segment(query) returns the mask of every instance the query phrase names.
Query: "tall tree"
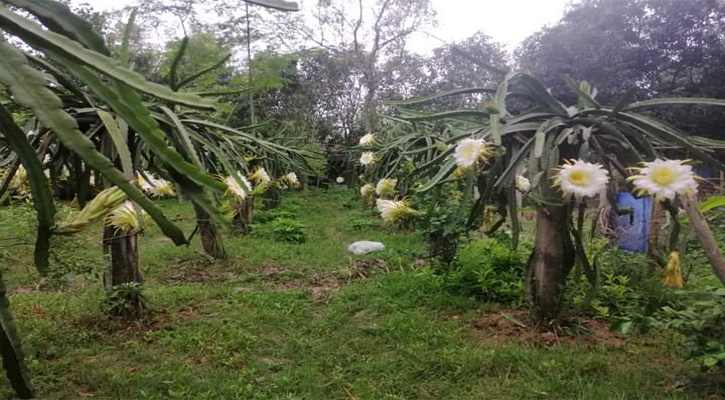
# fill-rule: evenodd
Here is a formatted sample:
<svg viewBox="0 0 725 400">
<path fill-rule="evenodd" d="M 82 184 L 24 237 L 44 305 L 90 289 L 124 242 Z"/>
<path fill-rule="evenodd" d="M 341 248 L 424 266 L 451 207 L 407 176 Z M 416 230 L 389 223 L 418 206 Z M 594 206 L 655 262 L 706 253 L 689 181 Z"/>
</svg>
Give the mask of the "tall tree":
<svg viewBox="0 0 725 400">
<path fill-rule="evenodd" d="M 635 98 L 648 98 L 654 96 L 687 96 L 725 98 L 725 44 L 725 2 L 718 0 L 585 0 L 570 8 L 558 24 L 544 29 L 528 38 L 515 53 L 520 67 L 538 76 L 553 93 L 568 102 L 577 101 L 561 77 L 565 75 L 589 81 L 598 91 L 597 99 L 607 103 L 616 103 L 620 94 L 635 88 Z M 658 111 L 657 115 L 687 130 L 706 135 L 713 135 L 725 126 L 725 119 L 720 112 L 699 106 L 689 106 Z"/>
<path fill-rule="evenodd" d="M 340 56 L 350 57 L 359 77 L 363 100 L 362 105 L 362 120 L 365 131 L 374 131 L 378 126 L 377 109 L 380 97 L 379 92 L 383 79 L 381 68 L 386 59 L 404 51 L 408 39 L 415 31 L 434 23 L 435 14 L 429 0 L 320 0 L 310 23 L 297 28 L 304 38 Z"/>
</svg>

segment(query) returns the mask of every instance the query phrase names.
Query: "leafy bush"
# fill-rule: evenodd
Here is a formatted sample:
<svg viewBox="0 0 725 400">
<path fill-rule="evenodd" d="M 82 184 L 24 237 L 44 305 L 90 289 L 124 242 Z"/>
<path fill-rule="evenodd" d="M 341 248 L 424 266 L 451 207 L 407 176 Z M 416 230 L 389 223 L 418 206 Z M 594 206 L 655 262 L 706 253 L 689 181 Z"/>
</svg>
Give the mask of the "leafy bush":
<svg viewBox="0 0 725 400">
<path fill-rule="evenodd" d="M 647 263 L 643 254 L 634 253 L 612 248 L 603 253 L 598 263 L 600 267 L 598 287 L 594 293 L 589 282 L 583 274 L 573 274 L 571 283 L 574 305 L 578 307 L 580 311 L 600 319 L 613 321 L 613 329 L 623 332 L 627 332 L 635 328 L 639 330 L 648 330 L 655 323 L 654 316 L 663 306 L 674 305 L 677 301 L 673 289 L 661 283 L 661 271 L 651 266 Z"/>
<path fill-rule="evenodd" d="M 103 271 L 103 263 L 97 258 L 89 254 L 87 250 L 87 244 L 80 240 L 70 237 L 56 236 L 51 239 L 52 246 L 50 252 L 50 256 L 51 262 L 47 277 L 49 282 L 55 287 L 59 288 L 64 286 L 69 276 L 78 275 L 91 275 L 97 278 L 101 278 Z"/>
<path fill-rule="evenodd" d="M 691 280 L 694 278 L 705 277 L 713 280 L 712 267 L 699 241 L 694 234 L 689 224 L 684 224 L 683 229 L 682 236 L 684 236 L 683 245 L 683 267 L 686 279 Z M 725 243 L 725 211 L 718 209 L 712 209 L 704 214 L 709 224 L 718 243 Z M 725 247 L 720 247 L 725 251 Z"/>
<path fill-rule="evenodd" d="M 143 293 L 143 286 L 139 283 L 128 283 L 126 284 L 118 285 L 111 288 L 107 291 L 105 300 L 103 301 L 104 311 L 107 315 L 122 317 L 137 317 L 141 316 L 148 311 L 148 305 L 145 297 Z"/>
<path fill-rule="evenodd" d="M 457 207 L 451 207 L 449 201 L 438 201 L 436 204 L 428 208 L 423 218 L 419 219 L 418 230 L 423 234 L 427 241 L 430 257 L 446 264 L 451 264 L 455 259 L 458 249 L 460 237 L 467 232 L 466 223 Z M 446 195 L 444 198 L 449 199 Z"/>
<path fill-rule="evenodd" d="M 379 228 L 381 225 L 380 220 L 376 219 L 356 219 L 351 220 L 351 229 L 358 231 L 362 230 Z"/>
<path fill-rule="evenodd" d="M 297 213 L 287 210 L 271 210 L 267 211 L 260 211 L 256 212 L 254 217 L 256 223 L 263 224 L 275 221 L 275 220 L 283 218 L 288 219 L 294 219 L 298 217 Z"/>
<path fill-rule="evenodd" d="M 293 243 L 304 243 L 307 241 L 306 228 L 301 222 L 288 218 L 277 218 L 271 224 L 275 240 Z"/>
<path fill-rule="evenodd" d="M 477 296 L 487 301 L 504 302 L 521 302 L 524 297 L 524 275 L 526 267 L 526 250 L 512 248 L 506 241 L 490 239 L 485 240 L 475 239 L 461 249 L 456 265 L 448 274 L 446 281 L 448 285 L 463 293 Z"/>
<path fill-rule="evenodd" d="M 705 368 L 725 365 L 725 288 L 710 288 L 688 293 L 687 305 L 679 310 L 669 307 L 663 307 L 661 316 L 664 321 L 663 328 L 675 330 L 685 337 L 685 345 L 689 353 L 689 357 L 695 359 Z"/>
</svg>

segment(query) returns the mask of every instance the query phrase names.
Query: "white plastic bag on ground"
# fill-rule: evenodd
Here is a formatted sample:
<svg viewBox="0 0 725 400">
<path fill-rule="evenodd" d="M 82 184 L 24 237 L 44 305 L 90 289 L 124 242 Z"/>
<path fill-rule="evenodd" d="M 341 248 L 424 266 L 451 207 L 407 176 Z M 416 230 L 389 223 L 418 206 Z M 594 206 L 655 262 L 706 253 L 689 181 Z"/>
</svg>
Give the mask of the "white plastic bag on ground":
<svg viewBox="0 0 725 400">
<path fill-rule="evenodd" d="M 348 246 L 348 250 L 356 255 L 361 255 L 366 254 L 377 251 L 384 250 L 385 248 L 384 244 L 379 242 L 363 241 L 358 241 Z"/>
</svg>

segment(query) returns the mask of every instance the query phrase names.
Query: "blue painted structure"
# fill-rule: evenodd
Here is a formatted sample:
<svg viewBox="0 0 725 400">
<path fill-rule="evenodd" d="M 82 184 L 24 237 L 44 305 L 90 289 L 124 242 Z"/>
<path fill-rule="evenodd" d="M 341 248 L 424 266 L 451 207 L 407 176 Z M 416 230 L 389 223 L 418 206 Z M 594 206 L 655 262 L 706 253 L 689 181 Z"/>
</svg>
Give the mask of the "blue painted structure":
<svg viewBox="0 0 725 400">
<path fill-rule="evenodd" d="M 616 200 L 617 208 L 633 210 L 632 212 L 622 215 L 614 214 L 614 223 L 617 234 L 617 244 L 620 249 L 636 252 L 645 252 L 647 249 L 647 242 L 649 234 L 650 221 L 652 210 L 652 199 L 649 197 L 636 198 L 631 193 L 625 192 L 621 192 L 616 194 Z"/>
</svg>

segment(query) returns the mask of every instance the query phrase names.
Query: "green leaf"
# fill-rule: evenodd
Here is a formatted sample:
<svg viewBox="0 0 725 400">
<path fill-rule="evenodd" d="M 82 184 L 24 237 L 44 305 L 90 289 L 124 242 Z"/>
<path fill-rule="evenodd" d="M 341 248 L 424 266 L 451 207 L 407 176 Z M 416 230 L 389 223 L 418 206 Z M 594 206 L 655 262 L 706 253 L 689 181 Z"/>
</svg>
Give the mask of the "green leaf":
<svg viewBox="0 0 725 400">
<path fill-rule="evenodd" d="M 490 115 L 490 127 L 491 135 L 493 139 L 495 145 L 499 146 L 502 144 L 501 131 L 501 124 L 498 115 Z"/>
<path fill-rule="evenodd" d="M 203 165 L 192 143 L 186 128 L 181 122 L 176 114 L 172 110 L 162 105 L 160 108 L 171 122 L 181 140 L 180 144 L 189 159 L 191 159 L 198 168 L 202 169 Z"/>
<path fill-rule="evenodd" d="M 443 164 L 438 173 L 425 184 L 421 188 L 417 189 L 417 192 L 422 193 L 426 192 L 434 187 L 451 173 L 455 168 L 455 158 L 451 158 Z"/>
<path fill-rule="evenodd" d="M 719 362 L 720 361 L 716 358 L 707 356 L 702 358 L 702 364 L 707 367 L 712 367 L 718 364 Z"/>
<path fill-rule="evenodd" d="M 295 2 L 288 1 L 282 0 L 243 0 L 248 3 L 257 5 L 282 11 L 293 12 L 299 11 L 299 5 Z"/>
<path fill-rule="evenodd" d="M 0 130 L 27 171 L 33 199 L 33 205 L 37 213 L 38 224 L 34 256 L 34 263 L 41 275 L 45 275 L 49 266 L 49 242 L 56 212 L 48 181 L 43 171 L 42 165 L 38 158 L 37 154 L 28 141 L 26 135 L 15 123 L 10 112 L 0 105 Z"/>
<path fill-rule="evenodd" d="M 534 202 L 539 203 L 545 205 L 557 207 L 561 207 L 566 205 L 566 203 L 560 199 L 553 198 L 541 196 L 530 192 L 529 196 Z"/>
<path fill-rule="evenodd" d="M 486 111 L 470 110 L 458 110 L 454 111 L 450 111 L 444 112 L 425 115 L 406 117 L 400 117 L 409 121 L 424 121 L 439 120 L 448 118 L 465 117 L 477 117 L 488 118 L 491 113 Z"/>
<path fill-rule="evenodd" d="M 547 134 L 553 130 L 559 127 L 567 125 L 563 121 L 554 119 L 548 120 L 540 125 L 534 136 L 535 140 L 534 147 L 534 157 L 539 158 L 543 155 L 545 146 L 547 141 Z"/>
<path fill-rule="evenodd" d="M 593 98 L 587 93 L 583 91 L 577 83 L 573 81 L 571 77 L 567 76 L 564 78 L 567 85 L 578 94 L 582 103 L 587 107 L 592 107 L 597 109 L 601 109 L 601 105 Z"/>
<path fill-rule="evenodd" d="M 90 166 L 99 171 L 107 178 L 121 189 L 133 200 L 146 210 L 157 223 L 165 234 L 173 240 L 177 245 L 186 244 L 186 240 L 182 231 L 165 217 L 163 212 L 126 178 L 122 172 L 115 168 L 109 160 L 96 150 L 93 142 L 78 130 L 76 120 L 66 113 L 62 107 L 62 101 L 50 90 L 45 85 L 46 83 L 41 73 L 29 67 L 25 58 L 19 51 L 5 42 L 0 41 L 0 81 L 9 87 L 20 104 L 32 109 L 39 120 L 46 126 L 53 130 L 65 146 L 85 160 Z"/>
<path fill-rule="evenodd" d="M 133 172 L 133 166 L 130 151 L 128 147 L 127 140 L 122 133 L 118 125 L 111 114 L 102 110 L 97 110 L 97 112 L 108 133 L 111 138 L 118 153 L 123 171 L 127 179 L 131 180 L 134 177 Z"/>
<path fill-rule="evenodd" d="M 520 320 L 507 313 L 503 312 L 501 312 L 501 314 L 505 319 L 514 324 L 520 327 L 526 328 L 528 326 Z"/>
<path fill-rule="evenodd" d="M 633 326 L 633 322 L 628 320 L 626 321 L 622 321 L 618 323 L 612 325 L 611 330 L 612 332 L 617 333 L 626 334 L 630 332 Z"/>
<path fill-rule="evenodd" d="M 183 58 L 189 43 L 189 37 L 185 35 L 180 44 L 180 48 L 179 49 L 174 56 L 170 69 L 169 79 L 170 81 L 170 86 L 172 90 L 177 91 L 179 87 L 177 84 L 177 80 L 178 68 L 180 63 Z"/>
<path fill-rule="evenodd" d="M 7 288 L 0 272 L 0 354 L 2 355 L 3 365 L 6 371 L 7 378 L 19 398 L 24 399 L 29 399 L 34 398 L 34 390 L 31 384 L 27 368 L 24 359 L 24 354 L 22 350 L 20 337 L 17 331 L 17 327 L 9 308 L 9 301 L 7 295 Z"/>
<path fill-rule="evenodd" d="M 59 55 L 55 55 L 56 60 L 80 79 L 105 102 L 111 106 L 134 130 L 162 161 L 197 184 L 208 187 L 213 190 L 220 191 L 226 190 L 225 184 L 208 175 L 198 167 L 186 161 L 182 156 L 166 143 L 164 134 L 159 127 L 158 123 L 152 118 L 150 112 L 144 105 L 140 96 L 134 90 L 126 91 L 119 90 L 115 91 L 104 83 L 91 71 L 81 66 L 76 65 Z M 123 96 L 119 96 L 119 92 L 122 92 Z"/>
<path fill-rule="evenodd" d="M 698 205 L 698 209 L 703 213 L 707 212 L 715 208 L 725 207 L 725 196 L 710 196 L 706 201 L 702 202 Z"/>
<path fill-rule="evenodd" d="M 67 5 L 58 1 L 48 0 L 3 0 L 4 2 L 26 10 L 35 16 L 47 27 L 52 31 L 65 36 L 82 44 L 92 50 L 110 57 L 110 52 L 106 46 L 102 37 L 95 33 L 91 24 L 74 14 Z"/>
<path fill-rule="evenodd" d="M 608 119 L 615 119 L 620 112 L 631 102 L 635 95 L 637 90 L 636 88 L 630 88 L 615 106 L 608 117 Z"/>
<path fill-rule="evenodd" d="M 223 91 L 213 91 L 195 92 L 192 93 L 196 95 L 202 97 L 215 97 L 231 95 L 239 94 L 247 92 L 251 89 L 247 88 L 240 88 L 242 89 Z"/>
<path fill-rule="evenodd" d="M 540 125 L 539 129 L 536 132 L 534 137 L 535 139 L 534 150 L 533 154 L 535 158 L 539 158 L 542 156 L 546 139 L 546 129 L 547 123 L 545 123 Z"/>
<path fill-rule="evenodd" d="M 189 93 L 177 93 L 164 86 L 146 81 L 140 74 L 119 66 L 117 62 L 98 52 L 87 49 L 78 43 L 54 32 L 45 31 L 39 26 L 17 15 L 4 7 L 0 7 L 0 27 L 20 37 L 28 43 L 44 52 L 57 54 L 79 63 L 86 65 L 102 73 L 120 81 L 140 91 L 170 102 L 200 108 L 213 108 L 213 103 Z"/>
<path fill-rule="evenodd" d="M 625 109 L 628 111 L 641 108 L 646 108 L 660 106 L 685 105 L 704 105 L 725 106 L 725 100 L 709 98 L 696 98 L 662 98 L 637 102 L 630 105 Z"/>
<path fill-rule="evenodd" d="M 687 140 L 687 134 L 679 129 L 663 121 L 652 118 L 646 117 L 640 114 L 622 112 L 616 118 L 629 123 L 633 126 L 640 129 L 644 133 L 669 143 L 681 146 L 687 149 L 697 158 L 710 164 L 721 170 L 725 170 L 725 166 L 720 161 L 704 151 L 701 147 L 694 145 Z"/>
<path fill-rule="evenodd" d="M 505 182 L 514 174 L 518 166 L 525 158 L 530 152 L 531 147 L 534 141 L 533 137 L 527 141 L 524 145 L 513 157 L 508 165 L 504 171 L 495 182 L 494 187 L 498 189 Z"/>
<path fill-rule="evenodd" d="M 564 116 L 568 115 L 566 108 L 555 98 L 550 93 L 541 83 L 532 76 L 524 73 L 516 73 L 510 80 L 520 82 L 528 89 L 528 92 L 537 103 L 555 114 Z"/>
<path fill-rule="evenodd" d="M 124 30 L 121 46 L 119 52 L 119 59 L 120 63 L 123 67 L 128 68 L 129 66 L 129 49 L 131 33 L 133 29 L 137 13 L 137 8 L 132 9 L 132 10 Z"/>
<path fill-rule="evenodd" d="M 89 102 L 85 94 L 75 82 L 65 75 L 66 74 L 44 59 L 27 53 L 23 53 L 29 61 L 52 75 L 62 87 L 74 94 L 80 101 Z"/>
<path fill-rule="evenodd" d="M 467 94 L 489 93 L 491 94 L 496 93 L 496 90 L 488 88 L 478 87 L 473 87 L 471 88 L 455 89 L 422 97 L 405 100 L 396 100 L 386 101 L 386 104 L 391 105 L 407 105 L 418 104 L 431 101 L 436 99 Z"/>
<path fill-rule="evenodd" d="M 183 79 L 173 90 L 177 90 L 191 83 L 195 80 L 204 75 L 218 68 L 222 65 L 231 57 L 231 52 L 217 62 L 206 68 L 193 74 L 190 76 Z"/>
</svg>

